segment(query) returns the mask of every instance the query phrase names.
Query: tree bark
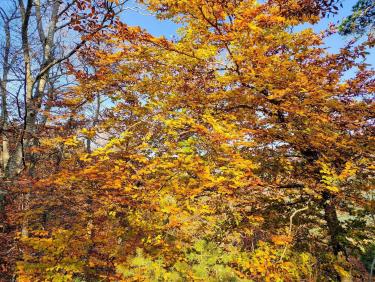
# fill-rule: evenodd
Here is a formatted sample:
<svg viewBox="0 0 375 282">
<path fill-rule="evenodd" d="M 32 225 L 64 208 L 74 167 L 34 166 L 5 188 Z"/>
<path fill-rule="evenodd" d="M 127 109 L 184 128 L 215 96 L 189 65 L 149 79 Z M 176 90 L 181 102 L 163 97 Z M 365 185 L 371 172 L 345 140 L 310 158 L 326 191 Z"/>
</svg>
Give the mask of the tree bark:
<svg viewBox="0 0 375 282">
<path fill-rule="evenodd" d="M 336 208 L 334 202 L 334 196 L 332 195 L 328 192 L 323 192 L 323 200 L 322 205 L 324 209 L 324 216 L 325 220 L 327 223 L 328 230 L 330 237 L 330 244 L 332 248 L 335 255 L 344 250 L 340 241 L 340 237 L 342 236 L 343 230 L 340 223 L 338 219 Z"/>
<path fill-rule="evenodd" d="M 12 19 L 12 17 L 10 18 L 5 15 L 1 14 L 4 23 L 5 43 L 3 58 L 3 63 L 2 65 L 3 69 L 3 73 L 2 78 L 0 81 L 1 105 L 0 128 L 0 134 L 2 142 L 0 148 L 0 162 L 1 166 L 0 171 L 0 176 L 4 176 L 6 167 L 10 156 L 9 151 L 9 141 L 7 135 L 6 135 L 8 127 L 8 119 L 7 90 L 7 86 L 8 76 L 10 68 L 9 58 L 11 45 L 10 22 Z"/>
</svg>

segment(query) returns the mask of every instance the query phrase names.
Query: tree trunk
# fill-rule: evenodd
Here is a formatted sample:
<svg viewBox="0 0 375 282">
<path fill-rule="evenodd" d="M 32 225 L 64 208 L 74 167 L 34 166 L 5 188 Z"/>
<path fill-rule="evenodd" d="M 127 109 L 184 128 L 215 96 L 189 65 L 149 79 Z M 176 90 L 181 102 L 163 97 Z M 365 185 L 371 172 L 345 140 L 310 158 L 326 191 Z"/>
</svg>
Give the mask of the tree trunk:
<svg viewBox="0 0 375 282">
<path fill-rule="evenodd" d="M 328 230 L 330 237 L 330 244 L 332 248 L 335 255 L 344 250 L 340 241 L 340 237 L 342 236 L 343 230 L 340 223 L 338 219 L 336 208 L 333 201 L 334 201 L 334 196 L 330 193 L 325 191 L 324 193 L 323 191 L 323 201 L 322 205 L 324 209 L 324 216 L 325 220 L 327 223 Z"/>
<path fill-rule="evenodd" d="M 5 44 L 3 57 L 4 59 L 2 67 L 3 69 L 3 73 L 2 78 L 0 82 L 1 104 L 1 108 L 0 125 L 1 123 L 0 132 L 0 136 L 2 141 L 0 148 L 0 162 L 1 166 L 0 171 L 0 177 L 5 176 L 5 172 L 8 161 L 10 157 L 9 150 L 9 141 L 7 135 L 6 135 L 8 127 L 8 121 L 7 88 L 7 84 L 10 67 L 9 59 L 11 44 L 10 23 L 13 17 L 7 18 L 4 14 L 2 17 L 4 22 Z"/>
</svg>

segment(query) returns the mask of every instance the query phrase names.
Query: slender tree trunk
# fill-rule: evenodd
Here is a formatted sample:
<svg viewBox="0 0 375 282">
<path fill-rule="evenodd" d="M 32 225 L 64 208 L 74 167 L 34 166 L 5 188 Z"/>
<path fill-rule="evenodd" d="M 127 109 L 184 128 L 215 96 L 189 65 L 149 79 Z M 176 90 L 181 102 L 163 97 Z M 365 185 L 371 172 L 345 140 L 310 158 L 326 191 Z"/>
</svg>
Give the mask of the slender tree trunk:
<svg viewBox="0 0 375 282">
<path fill-rule="evenodd" d="M 42 105 L 42 101 L 43 97 L 49 77 L 49 72 L 44 70 L 53 60 L 53 54 L 52 49 L 54 44 L 54 40 L 58 18 L 58 13 L 61 2 L 57 0 L 53 2 L 52 11 L 46 36 L 43 29 L 43 20 L 40 11 L 40 0 L 35 0 L 36 19 L 40 41 L 43 47 L 43 59 L 38 77 L 37 81 L 32 77 L 31 68 L 30 48 L 28 34 L 29 24 L 29 20 L 33 4 L 33 0 L 28 0 L 25 8 L 22 0 L 18 0 L 23 22 L 22 25 L 22 44 L 23 56 L 25 64 L 25 84 L 24 88 L 25 104 L 25 113 L 23 130 L 15 151 L 9 162 L 7 173 L 8 177 L 13 177 L 19 173 L 25 163 L 25 155 L 28 154 L 28 161 L 31 161 L 30 165 L 31 169 L 29 173 L 33 174 L 35 164 L 37 160 L 35 155 L 28 153 L 30 147 L 36 144 L 37 115 Z M 35 93 L 32 92 L 36 84 Z"/>
<path fill-rule="evenodd" d="M 9 141 L 7 136 L 8 124 L 7 86 L 8 75 L 10 68 L 9 57 L 11 45 L 10 22 L 13 19 L 9 18 L 5 18 L 5 15 L 3 15 L 5 39 L 5 45 L 3 57 L 4 58 L 3 65 L 3 74 L 0 83 L 1 102 L 0 131 L 1 144 L 0 149 L 0 157 L 1 157 L 0 161 L 1 165 L 0 172 L 0 176 L 4 176 L 6 167 L 8 163 L 10 155 L 9 152 Z"/>
<path fill-rule="evenodd" d="M 31 111 L 30 105 L 32 100 L 32 90 L 34 81 L 33 81 L 31 69 L 31 62 L 29 41 L 28 34 L 29 25 L 29 21 L 31 14 L 32 4 L 32 0 L 28 0 L 25 8 L 23 0 L 18 1 L 22 19 L 22 25 L 21 29 L 22 47 L 25 70 L 24 85 L 25 115 L 24 124 L 21 136 L 17 142 L 15 152 L 11 155 L 8 163 L 6 172 L 6 176 L 11 178 L 17 175 L 21 171 L 24 158 L 23 154 L 25 145 L 24 140 L 25 134 L 27 134 L 28 128 L 27 122 L 30 117 Z"/>
<path fill-rule="evenodd" d="M 2 171 L 1 175 L 4 176 L 4 173 L 5 171 L 10 157 L 9 152 L 9 141 L 6 135 L 7 134 L 2 133 L 1 140 L 2 138 L 1 155 L 1 164 L 2 168 L 1 171 Z M 7 129 L 5 128 L 4 128 L 5 130 Z"/>
</svg>

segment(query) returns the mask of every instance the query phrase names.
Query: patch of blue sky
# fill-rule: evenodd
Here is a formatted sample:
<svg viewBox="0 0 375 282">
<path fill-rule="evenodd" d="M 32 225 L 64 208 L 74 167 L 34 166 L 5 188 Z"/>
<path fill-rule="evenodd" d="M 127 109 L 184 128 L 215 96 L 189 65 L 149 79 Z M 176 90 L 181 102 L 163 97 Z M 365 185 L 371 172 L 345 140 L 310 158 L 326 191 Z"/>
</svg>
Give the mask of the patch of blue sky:
<svg viewBox="0 0 375 282">
<path fill-rule="evenodd" d="M 148 11 L 147 11 L 145 7 L 139 4 L 134 0 L 130 0 L 127 4 L 126 11 L 122 13 L 121 20 L 127 24 L 131 26 L 138 26 L 146 30 L 151 34 L 155 36 L 163 36 L 169 39 L 176 36 L 179 26 L 173 22 L 169 20 L 161 20 L 157 19 L 156 15 Z"/>
</svg>

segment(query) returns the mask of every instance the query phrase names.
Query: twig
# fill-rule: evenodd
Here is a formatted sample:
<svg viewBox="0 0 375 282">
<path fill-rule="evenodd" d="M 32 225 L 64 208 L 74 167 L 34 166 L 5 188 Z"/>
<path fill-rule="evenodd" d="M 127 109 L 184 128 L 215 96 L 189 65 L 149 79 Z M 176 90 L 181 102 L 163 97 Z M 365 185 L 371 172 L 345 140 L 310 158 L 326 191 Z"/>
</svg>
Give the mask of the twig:
<svg viewBox="0 0 375 282">
<path fill-rule="evenodd" d="M 295 210 L 291 216 L 290 217 L 289 234 L 291 237 L 292 233 L 293 219 L 296 214 L 300 212 L 304 211 L 308 209 L 307 205 L 306 207 L 299 209 Z M 279 261 L 283 261 L 282 260 L 286 252 L 288 245 L 286 244 L 285 246 L 282 254 Z"/>
</svg>

